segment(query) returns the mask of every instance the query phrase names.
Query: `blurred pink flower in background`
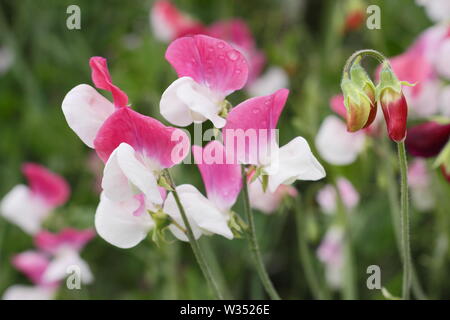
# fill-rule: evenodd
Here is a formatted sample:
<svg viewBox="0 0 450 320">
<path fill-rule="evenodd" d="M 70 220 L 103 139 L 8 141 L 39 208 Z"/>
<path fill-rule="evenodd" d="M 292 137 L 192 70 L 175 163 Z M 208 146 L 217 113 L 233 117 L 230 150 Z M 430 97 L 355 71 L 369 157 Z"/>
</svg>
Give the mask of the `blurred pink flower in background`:
<svg viewBox="0 0 450 320">
<path fill-rule="evenodd" d="M 431 184 L 431 180 L 425 160 L 421 159 L 416 159 L 408 166 L 408 182 L 412 195 L 412 202 L 416 208 L 422 211 L 430 210 L 434 207 L 435 201 L 434 195 L 432 191 Z"/>
<path fill-rule="evenodd" d="M 350 181 L 342 177 L 338 178 L 336 182 L 340 197 L 347 210 L 351 211 L 353 209 L 358 205 L 360 199 L 359 194 Z M 337 206 L 337 196 L 336 189 L 332 184 L 328 184 L 318 191 L 316 199 L 321 208 L 324 213 L 331 214 L 336 212 Z"/>
<path fill-rule="evenodd" d="M 262 182 L 257 178 L 255 181 L 249 184 L 249 198 L 251 207 L 260 211 L 266 214 L 271 214 L 275 212 L 279 208 L 283 201 L 286 197 L 290 197 L 295 198 L 298 194 L 297 190 L 292 186 L 285 185 L 281 185 L 273 192 L 266 190 L 265 193 L 262 186 Z"/>
<path fill-rule="evenodd" d="M 325 264 L 325 273 L 327 281 L 331 287 L 335 288 L 339 288 L 342 282 L 343 264 L 343 238 L 344 236 L 342 228 L 337 226 L 333 226 L 328 229 L 320 245 L 317 250 L 317 255 L 320 261 Z"/>
<path fill-rule="evenodd" d="M 54 209 L 64 204 L 68 199 L 70 192 L 69 184 L 60 176 L 37 164 L 31 163 L 23 164 L 22 171 L 28 182 L 28 186 L 20 184 L 14 187 L 3 199 L 0 204 L 1 215 L 10 222 L 15 224 L 30 234 L 34 234 L 40 230 L 42 223 Z"/>
<path fill-rule="evenodd" d="M 417 4 L 424 7 L 427 13 L 431 20 L 435 22 L 441 22 L 450 21 L 450 2 L 447 0 L 416 0 Z"/>
<path fill-rule="evenodd" d="M 50 263 L 50 259 L 48 255 L 42 252 L 34 251 L 29 250 L 16 255 L 12 258 L 12 263 L 15 268 L 26 275 L 34 285 L 33 286 L 27 285 L 13 285 L 6 289 L 2 298 L 4 300 L 46 300 L 53 299 L 59 285 L 59 283 L 54 281 L 48 281 L 44 279 L 44 275 Z"/>
</svg>

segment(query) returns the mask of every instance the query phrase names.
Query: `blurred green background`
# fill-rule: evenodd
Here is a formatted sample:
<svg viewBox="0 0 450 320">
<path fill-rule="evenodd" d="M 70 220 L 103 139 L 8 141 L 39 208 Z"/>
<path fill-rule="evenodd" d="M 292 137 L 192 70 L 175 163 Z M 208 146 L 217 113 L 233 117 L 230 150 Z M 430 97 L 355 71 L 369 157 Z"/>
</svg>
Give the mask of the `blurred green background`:
<svg viewBox="0 0 450 320">
<path fill-rule="evenodd" d="M 0 197 L 23 180 L 20 170 L 21 163 L 28 161 L 38 162 L 67 178 L 72 188 L 71 200 L 56 212 L 46 226 L 52 231 L 68 226 L 80 228 L 92 227 L 98 196 L 94 187 L 94 176 L 89 167 L 90 151 L 68 127 L 60 108 L 65 93 L 80 83 L 91 83 L 88 61 L 91 56 L 99 55 L 107 58 L 114 82 L 128 94 L 133 107 L 140 112 L 160 119 L 158 107 L 161 94 L 177 76 L 164 58 L 166 45 L 153 38 L 149 23 L 150 1 L 0 0 L 0 44 L 13 48 L 15 59 L 11 69 L 0 76 Z M 258 0 L 236 1 L 178 0 L 172 2 L 181 9 L 207 24 L 223 19 L 239 17 L 247 22 L 256 39 L 257 45 L 267 56 L 268 64 L 282 66 L 289 73 L 291 94 L 281 120 L 281 141 L 287 141 L 298 135 L 304 136 L 311 144 L 323 118 L 330 113 L 328 99 L 338 92 L 342 66 L 349 55 L 360 48 L 375 48 L 389 57 L 403 52 L 421 31 L 432 24 L 413 0 L 369 1 L 381 7 L 382 28 L 378 30 L 361 29 L 345 34 L 341 31 L 345 13 L 345 1 L 325 0 L 296 1 L 292 0 Z M 148 239 L 132 250 L 117 249 L 97 236 L 82 253 L 96 277 L 95 282 L 78 290 L 61 289 L 58 297 L 64 299 L 140 299 L 211 298 L 202 275 L 194 260 L 188 244 L 175 242 L 158 247 Z M 361 194 L 362 200 L 351 220 L 355 259 L 354 263 L 358 298 L 383 299 L 380 291 L 366 289 L 366 267 L 375 263 L 382 268 L 382 284 L 394 294 L 399 295 L 401 284 L 401 267 L 392 227 L 384 181 L 380 172 L 384 169 L 371 148 L 355 164 L 345 167 L 326 167 L 331 176 L 346 175 Z M 300 259 L 294 210 L 286 210 L 270 216 L 255 212 L 258 234 L 268 270 L 282 297 L 289 299 L 313 299 Z M 414 260 L 425 291 L 433 298 L 450 298 L 448 251 L 439 247 L 439 237 L 447 238 L 448 200 L 442 197 L 437 212 L 412 213 L 412 244 Z M 200 239 L 214 270 L 231 298 L 266 298 L 249 258 L 247 245 L 244 239 L 227 240 L 217 236 Z M 32 240 L 18 228 L 0 218 L 0 293 L 12 284 L 29 282 L 26 278 L 11 267 L 10 258 L 13 254 L 32 248 Z M 314 190 L 328 182 L 324 180 L 316 183 L 296 183 L 308 212 L 304 230 L 312 255 L 329 223 L 313 201 Z M 203 190 L 197 168 L 193 165 L 183 165 L 174 171 L 177 183 L 189 182 Z M 68 30 L 66 26 L 66 7 L 75 3 L 81 7 L 81 30 Z M 229 97 L 234 105 L 248 97 L 242 91 Z M 322 268 L 313 255 L 313 263 L 320 274 Z M 242 205 L 239 201 L 235 211 L 241 212 Z M 333 292 L 331 297 L 340 298 L 340 292 Z M 434 183 L 442 185 L 437 177 Z"/>
</svg>

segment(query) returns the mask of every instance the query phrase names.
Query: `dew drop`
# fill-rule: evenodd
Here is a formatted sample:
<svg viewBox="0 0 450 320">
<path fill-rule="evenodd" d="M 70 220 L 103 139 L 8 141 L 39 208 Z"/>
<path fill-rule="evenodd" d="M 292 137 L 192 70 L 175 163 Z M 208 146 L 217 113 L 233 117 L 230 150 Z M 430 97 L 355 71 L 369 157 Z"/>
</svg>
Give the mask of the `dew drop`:
<svg viewBox="0 0 450 320">
<path fill-rule="evenodd" d="M 257 108 L 256 108 L 255 109 L 254 108 L 252 112 L 253 114 L 257 114 L 261 111 Z"/>
<path fill-rule="evenodd" d="M 240 69 L 236 69 L 238 70 L 235 70 L 236 75 L 237 74 L 241 74 L 241 70 Z"/>
<path fill-rule="evenodd" d="M 217 45 L 217 46 L 219 49 L 223 49 L 225 46 L 226 45 L 222 42 L 219 42 Z"/>
<path fill-rule="evenodd" d="M 219 55 L 219 59 L 221 60 L 225 59 L 224 55 Z"/>
<path fill-rule="evenodd" d="M 229 51 L 227 54 L 229 59 L 233 61 L 236 61 L 237 60 L 239 56 L 237 52 L 233 50 L 234 51 Z"/>
</svg>

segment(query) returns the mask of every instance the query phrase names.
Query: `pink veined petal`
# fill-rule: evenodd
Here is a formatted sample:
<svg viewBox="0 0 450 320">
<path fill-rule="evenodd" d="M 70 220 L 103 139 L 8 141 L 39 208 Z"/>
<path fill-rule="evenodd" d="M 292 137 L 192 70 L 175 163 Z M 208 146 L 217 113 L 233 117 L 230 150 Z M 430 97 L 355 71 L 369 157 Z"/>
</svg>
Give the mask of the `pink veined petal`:
<svg viewBox="0 0 450 320">
<path fill-rule="evenodd" d="M 69 247 L 75 250 L 79 251 L 96 235 L 93 229 L 78 230 L 71 228 L 67 228 L 58 233 L 53 233 L 46 231 L 42 231 L 35 236 L 34 240 L 36 247 L 46 252 L 54 254 L 62 247 Z"/>
<path fill-rule="evenodd" d="M 97 153 L 102 160 L 106 162 L 113 151 L 123 142 L 129 144 L 135 150 L 153 161 L 161 168 L 168 168 L 182 161 L 187 155 L 189 151 L 189 138 L 182 130 L 175 128 L 165 126 L 155 119 L 140 114 L 129 108 L 120 108 L 106 120 L 104 124 L 100 129 L 94 142 L 95 148 Z"/>
<path fill-rule="evenodd" d="M 69 185 L 67 183 L 62 177 L 37 164 L 31 163 L 25 163 L 22 168 L 23 173 L 26 177 L 32 193 L 45 201 L 45 203 L 52 207 L 56 207 L 65 203 L 69 197 L 70 191 Z"/>
<path fill-rule="evenodd" d="M 92 57 L 89 62 L 92 71 L 91 76 L 94 83 L 97 88 L 109 91 L 111 92 L 113 97 L 114 103 L 116 107 L 124 107 L 128 105 L 128 98 L 126 94 L 118 87 L 113 84 L 107 65 L 107 60 L 102 57 Z"/>
<path fill-rule="evenodd" d="M 240 52 L 224 41 L 204 35 L 194 35 L 196 36 L 179 38 L 171 43 L 168 48 L 165 55 L 166 58 L 176 71 L 179 77 L 190 77 L 197 82 L 206 86 L 212 90 L 223 95 L 224 98 L 234 91 L 242 88 L 246 83 L 248 76 L 248 65 L 246 60 Z"/>
<path fill-rule="evenodd" d="M 192 151 L 194 158 L 202 177 L 208 197 L 212 201 L 220 208 L 226 210 L 230 209 L 236 201 L 242 186 L 241 170 L 239 164 L 227 164 L 224 145 L 217 141 L 212 141 L 203 148 L 196 146 L 192 146 Z"/>
<path fill-rule="evenodd" d="M 43 274 L 47 268 L 49 264 L 49 258 L 45 253 L 30 250 L 13 256 L 12 261 L 12 265 L 18 270 L 25 274 L 34 284 L 39 285 L 45 284 L 42 278 Z"/>
<path fill-rule="evenodd" d="M 289 89 L 281 89 L 270 95 L 252 98 L 243 102 L 231 110 L 227 118 L 227 122 L 222 132 L 227 153 L 234 154 L 240 162 L 256 164 L 257 158 L 263 157 L 264 150 L 269 144 L 273 142 L 275 132 L 273 131 L 277 126 L 277 122 L 284 107 L 289 93 Z M 239 142 L 240 138 L 244 133 L 250 138 L 245 138 L 245 143 Z"/>
</svg>

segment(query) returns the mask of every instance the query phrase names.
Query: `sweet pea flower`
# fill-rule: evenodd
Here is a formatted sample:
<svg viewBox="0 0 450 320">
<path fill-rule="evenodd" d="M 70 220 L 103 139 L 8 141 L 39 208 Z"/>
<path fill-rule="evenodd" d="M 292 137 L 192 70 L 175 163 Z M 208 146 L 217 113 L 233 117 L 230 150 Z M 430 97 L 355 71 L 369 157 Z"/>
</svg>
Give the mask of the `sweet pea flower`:
<svg viewBox="0 0 450 320">
<path fill-rule="evenodd" d="M 344 236 L 342 228 L 336 226 L 332 226 L 326 233 L 317 251 L 317 255 L 320 261 L 322 261 L 325 265 L 325 270 L 327 282 L 334 288 L 340 288 L 342 281 L 343 257 L 343 238 Z"/>
<path fill-rule="evenodd" d="M 298 194 L 297 190 L 293 186 L 283 185 L 278 186 L 274 193 L 267 190 L 264 191 L 262 183 L 260 179 L 256 179 L 256 180 L 249 184 L 248 188 L 249 194 L 249 198 L 251 207 L 260 211 L 266 214 L 271 214 L 275 212 L 280 206 L 282 202 L 286 197 L 290 197 L 295 198 Z"/>
<path fill-rule="evenodd" d="M 36 235 L 34 240 L 37 248 L 53 257 L 42 274 L 42 280 L 48 283 L 60 281 L 66 278 L 68 268 L 73 266 L 79 268 L 81 278 L 80 281 L 86 284 L 93 282 L 93 276 L 87 263 L 80 257 L 79 253 L 82 249 L 95 235 L 94 231 L 90 229 L 82 230 L 78 230 L 70 228 L 67 228 L 58 233 L 53 233 L 46 231 L 42 231 Z"/>
<path fill-rule="evenodd" d="M 0 204 L 0 210 L 1 214 L 4 218 L 20 227 L 21 229 L 30 234 L 36 234 L 40 229 L 42 223 L 54 209 L 62 205 L 67 201 L 70 191 L 69 187 L 65 180 L 60 176 L 37 164 L 32 163 L 28 163 L 22 166 L 22 171 L 28 182 L 28 186 L 20 184 L 14 187 L 3 199 Z"/>
<path fill-rule="evenodd" d="M 275 91 L 289 86 L 289 79 L 287 74 L 285 70 L 279 67 L 270 67 L 265 73 L 250 83 L 247 87 L 248 93 L 252 96 L 260 96 L 269 94 Z"/>
<path fill-rule="evenodd" d="M 222 128 L 226 122 L 225 117 L 228 105 L 225 99 L 227 95 L 242 88 L 246 83 L 248 75 L 248 66 L 244 56 L 225 41 L 203 35 L 195 35 L 197 36 L 179 38 L 171 43 L 166 52 L 165 57 L 177 72 L 179 78 L 170 85 L 162 95 L 160 103 L 160 111 L 163 117 L 172 124 L 179 126 L 187 126 L 194 122 L 199 124 L 209 119 L 216 128 Z"/>
<path fill-rule="evenodd" d="M 450 4 L 448 0 L 416 0 L 417 4 L 424 7 L 429 18 L 435 22 L 450 21 Z"/>
<path fill-rule="evenodd" d="M 431 188 L 431 180 L 427 168 L 425 160 L 421 159 L 416 159 L 408 166 L 408 183 L 411 190 L 412 196 L 412 201 L 415 207 L 420 210 L 424 211 L 429 210 L 433 208 L 435 199 Z"/>
<path fill-rule="evenodd" d="M 325 176 L 325 170 L 313 155 L 306 140 L 301 137 L 296 137 L 284 146 L 279 147 L 276 138 L 276 128 L 279 117 L 284 107 L 289 93 L 288 89 L 281 89 L 270 95 L 252 98 L 243 102 L 231 110 L 228 116 L 226 125 L 223 130 L 223 137 L 228 156 L 238 163 L 255 165 L 262 174 L 268 175 L 268 190 L 274 193 L 281 184 L 289 185 L 296 180 L 319 180 Z"/>
<path fill-rule="evenodd" d="M 43 276 L 47 269 L 50 263 L 50 259 L 48 255 L 42 252 L 30 250 L 16 255 L 12 258 L 12 263 L 15 268 L 26 275 L 34 285 L 33 286 L 25 285 L 14 285 L 6 289 L 2 298 L 4 300 L 50 300 L 54 298 L 59 283 L 54 281 L 46 281 Z"/>
<path fill-rule="evenodd" d="M 342 177 L 338 178 L 336 182 L 339 193 L 343 203 L 348 210 L 352 210 L 358 205 L 359 201 L 359 194 L 350 181 Z M 316 199 L 324 213 L 331 214 L 335 212 L 337 207 L 337 199 L 336 188 L 330 184 L 326 184 L 317 194 Z"/>
<path fill-rule="evenodd" d="M 156 212 L 162 207 L 165 194 L 158 185 L 158 180 L 163 170 L 181 162 L 186 156 L 189 150 L 189 139 L 185 133 L 179 129 L 165 126 L 155 119 L 139 114 L 127 106 L 128 98 L 122 90 L 113 84 L 104 58 L 95 57 L 90 60 L 93 81 L 98 88 L 110 91 L 113 97 L 114 104 L 104 98 L 88 85 L 80 85 L 71 90 L 64 99 L 62 108 L 69 125 L 88 146 L 94 147 L 97 154 L 106 164 L 102 181 L 102 192 L 99 205 L 96 211 L 95 224 L 98 234 L 113 245 L 123 248 L 133 247 L 143 240 L 154 224 L 147 211 Z"/>
<path fill-rule="evenodd" d="M 365 134 L 361 131 L 351 133 L 347 131 L 346 124 L 336 116 L 330 115 L 325 118 L 320 127 L 315 140 L 315 144 L 318 152 L 323 159 L 333 165 L 347 165 L 353 163 L 357 158 L 359 154 L 363 149 L 365 144 Z"/>
<path fill-rule="evenodd" d="M 205 32 L 203 25 L 195 20 L 187 14 L 180 11 L 168 0 L 156 0 L 153 5 L 150 12 L 150 23 L 154 34 L 157 39 L 161 41 L 168 42 L 182 36 L 197 34 Z"/>
<path fill-rule="evenodd" d="M 408 129 L 409 133 L 405 141 L 407 151 L 413 156 L 426 158 L 433 157 L 439 154 L 449 140 L 450 138 L 450 123 L 443 124 L 433 121 L 423 123 L 413 126 Z"/>
<path fill-rule="evenodd" d="M 194 186 L 186 184 L 178 186 L 177 190 L 196 239 L 203 234 L 219 234 L 229 239 L 233 239 L 233 234 L 227 223 L 231 216 L 231 208 L 236 201 L 242 186 L 240 166 L 236 164 L 227 164 L 226 161 L 225 149 L 221 143 L 217 141 L 212 141 L 203 148 L 199 146 L 192 146 L 192 152 L 201 174 L 207 194 L 207 198 L 202 195 Z M 170 193 L 164 204 L 164 212 L 170 216 L 180 225 L 184 228 L 185 226 L 174 198 Z M 186 234 L 173 224 L 168 227 L 176 237 L 183 241 L 188 241 Z"/>
</svg>

